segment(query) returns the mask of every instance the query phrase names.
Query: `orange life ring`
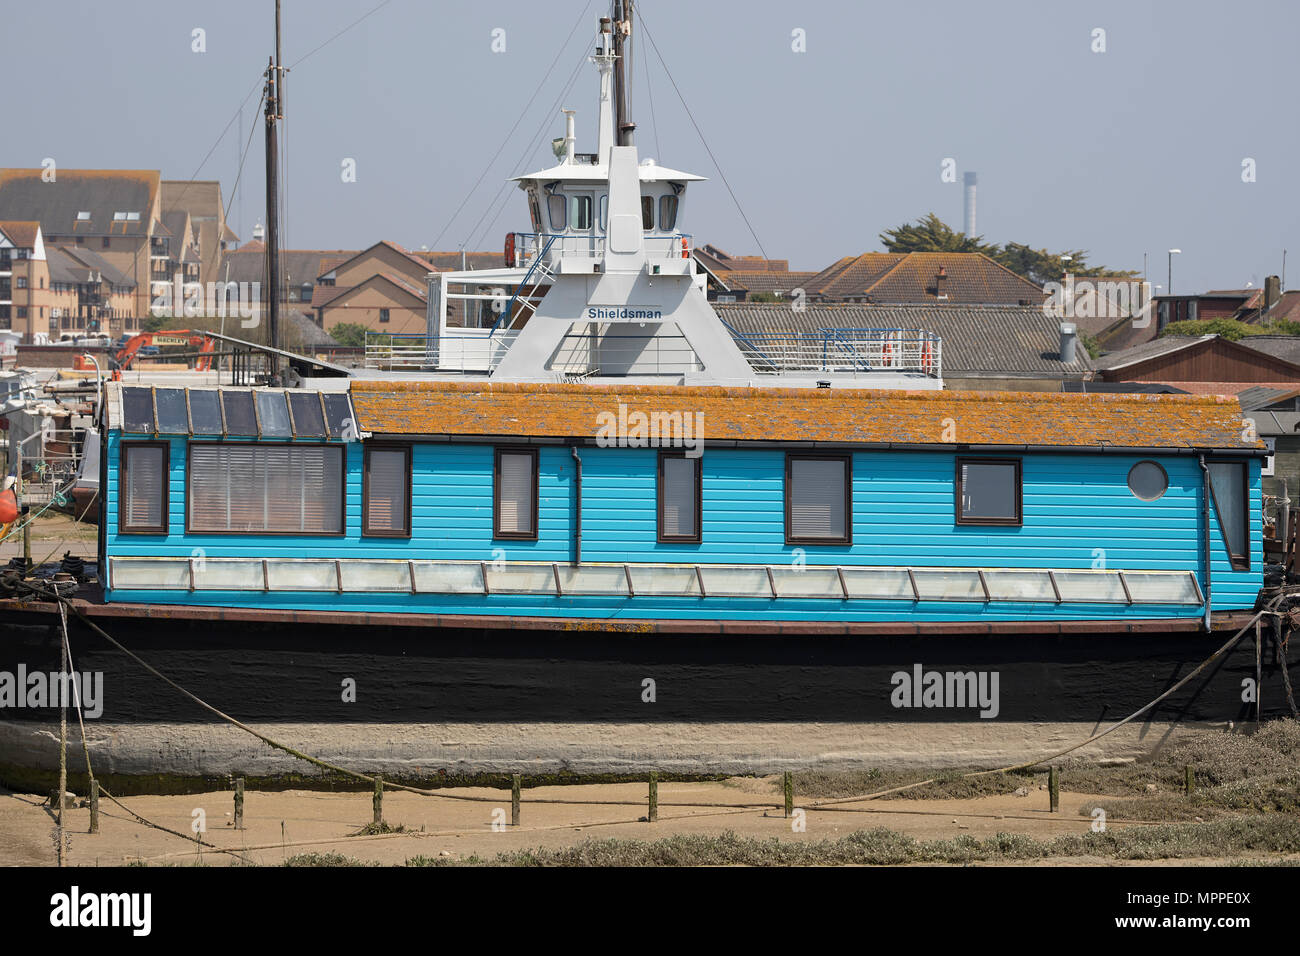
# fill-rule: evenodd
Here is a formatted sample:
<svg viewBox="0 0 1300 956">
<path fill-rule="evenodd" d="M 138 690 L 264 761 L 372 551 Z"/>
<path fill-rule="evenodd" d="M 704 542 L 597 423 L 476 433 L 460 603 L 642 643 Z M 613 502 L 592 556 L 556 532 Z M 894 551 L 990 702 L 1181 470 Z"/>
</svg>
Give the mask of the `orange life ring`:
<svg viewBox="0 0 1300 956">
<path fill-rule="evenodd" d="M 689 258 L 688 243 L 686 237 L 681 237 L 681 257 L 684 259 Z"/>
<path fill-rule="evenodd" d="M 883 342 L 882 349 L 882 366 L 887 367 L 892 366 L 891 351 L 890 341 L 887 339 Z"/>
<path fill-rule="evenodd" d="M 0 525 L 6 525 L 10 524 L 16 520 L 18 516 L 18 506 L 16 496 L 13 488 L 0 492 Z"/>
<path fill-rule="evenodd" d="M 933 368 L 933 360 L 931 341 L 927 340 L 923 343 L 921 357 L 921 366 L 924 373 L 930 373 Z"/>
<path fill-rule="evenodd" d="M 515 267 L 515 234 L 512 232 L 507 234 L 505 240 L 504 251 L 505 265 L 509 268 Z"/>
</svg>

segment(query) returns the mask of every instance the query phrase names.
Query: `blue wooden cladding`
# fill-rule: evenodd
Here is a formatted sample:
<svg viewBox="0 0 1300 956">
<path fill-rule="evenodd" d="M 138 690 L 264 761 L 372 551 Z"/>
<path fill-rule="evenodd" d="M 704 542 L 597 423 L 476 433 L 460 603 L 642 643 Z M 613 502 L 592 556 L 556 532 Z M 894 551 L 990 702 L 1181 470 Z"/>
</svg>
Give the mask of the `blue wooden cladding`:
<svg viewBox="0 0 1300 956">
<path fill-rule="evenodd" d="M 791 546 L 785 543 L 785 450 L 764 448 L 704 448 L 702 470 L 702 541 L 661 543 L 656 534 L 656 449 L 578 448 L 582 461 L 581 553 L 583 564 L 642 564 L 952 568 L 1095 569 L 1192 572 L 1205 590 L 1202 474 L 1196 456 L 1022 452 L 1023 522 L 1020 526 L 976 526 L 955 524 L 954 452 L 863 450 L 852 453 L 852 544 Z M 361 535 L 363 443 L 345 442 L 344 535 L 186 534 L 187 449 L 204 438 L 161 437 L 169 445 L 168 534 L 121 534 L 118 529 L 121 442 L 134 439 L 110 429 L 107 442 L 106 556 L 112 558 L 315 558 L 326 560 L 384 559 L 477 562 L 572 562 L 574 555 L 575 465 L 569 446 L 539 446 L 537 540 L 493 540 L 493 444 L 413 442 L 410 539 Z M 262 580 L 249 580 L 246 591 L 108 589 L 110 601 L 285 608 L 643 619 L 659 618 L 818 621 L 1104 620 L 1202 616 L 1203 608 L 1192 604 L 912 601 L 639 596 L 301 591 L 263 591 Z M 1250 569 L 1234 571 L 1213 508 L 1209 511 L 1213 610 L 1250 608 L 1262 584 L 1259 459 L 1249 458 L 1249 469 Z M 1156 460 L 1168 473 L 1169 489 L 1155 501 L 1141 501 L 1128 487 L 1129 469 L 1142 460 Z"/>
</svg>

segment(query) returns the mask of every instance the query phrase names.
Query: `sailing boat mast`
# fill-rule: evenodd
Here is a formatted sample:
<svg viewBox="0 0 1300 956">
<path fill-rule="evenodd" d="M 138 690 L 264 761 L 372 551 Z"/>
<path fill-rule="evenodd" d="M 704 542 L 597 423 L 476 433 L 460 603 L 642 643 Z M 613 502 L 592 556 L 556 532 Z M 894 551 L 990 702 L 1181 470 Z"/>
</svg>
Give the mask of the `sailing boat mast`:
<svg viewBox="0 0 1300 956">
<path fill-rule="evenodd" d="M 634 146 L 633 135 L 636 125 L 628 116 L 627 93 L 627 84 L 629 77 L 625 75 L 624 61 L 630 53 L 633 15 L 633 0 L 613 0 L 613 51 L 614 55 L 615 121 L 616 144 L 620 146 Z"/>
<path fill-rule="evenodd" d="M 279 198 L 277 167 L 277 125 L 283 118 L 283 72 L 281 63 L 280 0 L 275 1 L 275 56 L 268 63 L 266 74 L 266 197 L 267 217 L 266 246 L 268 289 L 268 343 L 272 349 L 279 348 L 280 275 L 278 206 Z M 275 353 L 268 353 L 271 385 L 278 384 L 278 359 Z"/>
</svg>

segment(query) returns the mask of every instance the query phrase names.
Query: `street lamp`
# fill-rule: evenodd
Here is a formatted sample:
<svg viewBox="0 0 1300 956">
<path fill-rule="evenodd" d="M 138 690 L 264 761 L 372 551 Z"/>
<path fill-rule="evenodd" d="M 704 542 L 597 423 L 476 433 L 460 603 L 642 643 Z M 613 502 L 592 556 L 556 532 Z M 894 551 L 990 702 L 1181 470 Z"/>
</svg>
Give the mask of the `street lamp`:
<svg viewBox="0 0 1300 956">
<path fill-rule="evenodd" d="M 1172 257 L 1176 254 L 1181 254 L 1181 249 L 1175 249 L 1168 249 L 1168 294 L 1172 296 Z"/>
</svg>

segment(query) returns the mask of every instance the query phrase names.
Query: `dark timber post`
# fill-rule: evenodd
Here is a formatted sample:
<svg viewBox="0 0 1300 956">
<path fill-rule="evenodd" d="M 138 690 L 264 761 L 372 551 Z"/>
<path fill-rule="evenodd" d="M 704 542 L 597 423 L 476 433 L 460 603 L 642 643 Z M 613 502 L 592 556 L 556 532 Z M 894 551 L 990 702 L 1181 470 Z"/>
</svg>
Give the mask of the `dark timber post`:
<svg viewBox="0 0 1300 956">
<path fill-rule="evenodd" d="M 1185 794 L 1190 796 L 1195 791 L 1195 779 L 1193 765 L 1185 765 Z"/>
<path fill-rule="evenodd" d="M 1259 722 L 1261 717 L 1262 695 L 1262 651 L 1263 627 L 1262 618 L 1255 621 L 1255 722 Z"/>
<path fill-rule="evenodd" d="M 245 786 L 244 778 L 240 777 L 235 779 L 234 784 L 234 818 L 233 825 L 235 829 L 243 829 Z"/>
<path fill-rule="evenodd" d="M 1049 794 L 1050 812 L 1058 812 L 1059 808 L 1059 770 L 1055 765 L 1049 768 Z"/>
<path fill-rule="evenodd" d="M 281 96 L 283 77 L 280 58 L 280 1 L 276 0 L 275 13 L 275 57 L 269 60 L 267 72 L 265 119 L 266 123 L 266 209 L 267 216 L 266 245 L 268 289 L 267 330 L 269 347 L 279 348 L 279 321 L 280 287 L 278 209 L 279 193 L 277 170 L 278 157 L 277 124 L 283 117 Z M 268 352 L 272 384 L 278 383 L 278 357 Z"/>
<path fill-rule="evenodd" d="M 97 779 L 91 778 L 90 783 L 89 804 L 90 802 L 90 818 L 89 833 L 94 834 L 99 832 L 99 785 Z"/>
<path fill-rule="evenodd" d="M 784 804 L 785 817 L 789 818 L 792 814 L 793 808 L 793 785 L 792 772 L 786 771 L 783 778 Z"/>
<path fill-rule="evenodd" d="M 658 776 L 657 771 L 651 771 L 649 775 L 648 798 L 648 822 L 657 822 L 658 816 Z"/>
<path fill-rule="evenodd" d="M 517 773 L 512 775 L 511 796 L 511 825 L 517 828 L 520 824 L 521 782 L 521 775 Z"/>
<path fill-rule="evenodd" d="M 373 810 L 373 823 L 377 826 L 382 825 L 383 821 L 383 812 L 382 808 L 383 796 L 383 783 L 382 776 L 376 775 L 374 779 Z"/>
</svg>

